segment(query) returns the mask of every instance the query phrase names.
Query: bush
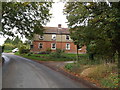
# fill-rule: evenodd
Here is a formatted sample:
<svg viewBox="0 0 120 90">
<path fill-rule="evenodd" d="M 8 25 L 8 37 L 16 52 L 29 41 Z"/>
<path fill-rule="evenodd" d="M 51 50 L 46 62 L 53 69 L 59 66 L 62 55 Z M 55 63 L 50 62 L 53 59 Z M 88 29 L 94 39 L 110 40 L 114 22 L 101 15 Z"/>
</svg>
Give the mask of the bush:
<svg viewBox="0 0 120 90">
<path fill-rule="evenodd" d="M 5 45 L 4 43 L 4 50 L 11 50 L 15 48 L 16 48 L 16 46 L 10 43 L 6 43 Z"/>
<path fill-rule="evenodd" d="M 49 55 L 50 54 L 52 50 L 49 48 L 48 47 L 46 51 Z"/>
<path fill-rule="evenodd" d="M 65 68 L 69 70 L 71 70 L 73 67 L 73 63 L 69 63 L 65 65 Z"/>
<path fill-rule="evenodd" d="M 65 50 L 57 49 L 55 50 L 57 51 L 53 53 L 52 52 L 50 56 L 52 57 L 59 58 L 63 57 L 64 51 Z"/>
<path fill-rule="evenodd" d="M 19 53 L 22 54 L 26 54 L 30 52 L 29 48 L 28 50 L 23 44 L 20 48 L 19 46 Z"/>
<path fill-rule="evenodd" d="M 29 56 L 30 56 L 34 53 L 30 52 L 26 55 Z"/>
<path fill-rule="evenodd" d="M 49 54 L 49 52 L 43 51 L 40 52 L 36 54 Z"/>
</svg>

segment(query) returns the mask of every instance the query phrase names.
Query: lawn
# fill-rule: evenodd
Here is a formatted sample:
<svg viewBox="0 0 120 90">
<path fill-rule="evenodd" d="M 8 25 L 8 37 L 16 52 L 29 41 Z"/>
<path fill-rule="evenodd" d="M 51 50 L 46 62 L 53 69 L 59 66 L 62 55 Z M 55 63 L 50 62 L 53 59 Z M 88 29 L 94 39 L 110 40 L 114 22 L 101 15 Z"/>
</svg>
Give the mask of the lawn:
<svg viewBox="0 0 120 90">
<path fill-rule="evenodd" d="M 13 51 L 11 50 L 4 50 L 4 53 L 11 53 Z"/>
<path fill-rule="evenodd" d="M 47 54 L 19 54 L 19 52 L 15 53 L 15 55 L 19 55 L 24 57 L 27 58 L 35 60 L 48 61 L 72 61 L 76 59 L 76 54 L 69 54 L 65 53 L 60 56 L 61 55 L 56 56 L 55 53 Z M 81 53 L 80 56 L 83 56 Z"/>
</svg>

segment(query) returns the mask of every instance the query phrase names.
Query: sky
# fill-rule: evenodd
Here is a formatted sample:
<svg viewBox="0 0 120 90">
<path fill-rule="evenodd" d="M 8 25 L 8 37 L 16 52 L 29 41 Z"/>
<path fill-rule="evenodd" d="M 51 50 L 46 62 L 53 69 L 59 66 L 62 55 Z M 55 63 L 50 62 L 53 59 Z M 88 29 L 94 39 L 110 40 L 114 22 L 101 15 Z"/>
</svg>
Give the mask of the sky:
<svg viewBox="0 0 120 90">
<path fill-rule="evenodd" d="M 61 2 L 55 2 L 57 3 L 53 4 L 53 6 L 50 12 L 54 14 L 52 15 L 53 19 L 52 17 L 50 23 L 47 24 L 47 26 L 51 26 L 56 27 L 59 25 L 57 24 L 62 24 L 62 28 L 63 27 L 67 28 L 67 24 L 64 22 L 67 22 L 66 16 L 64 14 L 63 16 L 63 11 L 65 3 Z"/>
<path fill-rule="evenodd" d="M 67 22 L 66 16 L 64 14 L 63 16 L 63 11 L 65 3 L 61 2 L 55 2 L 52 6 L 52 10 L 51 8 L 50 13 L 52 13 L 52 19 L 51 17 L 50 22 L 47 23 L 46 26 L 53 27 L 57 27 L 59 23 L 60 24 L 61 24 L 63 28 L 67 28 L 68 27 L 66 22 Z M 7 37 L 6 38 L 2 36 L 0 36 L 0 45 L 4 44 L 4 40 L 5 41 Z M 25 41 L 27 39 L 24 38 L 21 40 Z"/>
</svg>

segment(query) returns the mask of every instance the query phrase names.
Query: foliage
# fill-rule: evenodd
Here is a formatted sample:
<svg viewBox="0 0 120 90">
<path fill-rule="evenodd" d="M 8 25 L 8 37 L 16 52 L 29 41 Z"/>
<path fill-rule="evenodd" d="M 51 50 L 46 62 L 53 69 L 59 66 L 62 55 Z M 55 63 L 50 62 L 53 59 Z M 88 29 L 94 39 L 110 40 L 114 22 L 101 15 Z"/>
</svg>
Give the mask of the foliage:
<svg viewBox="0 0 120 90">
<path fill-rule="evenodd" d="M 9 37 L 5 40 L 4 45 L 4 49 L 5 51 L 3 52 L 9 52 L 13 50 L 11 49 L 17 48 L 22 44 L 23 44 L 19 37 L 17 36 L 16 38 L 12 39 L 9 38 Z"/>
<path fill-rule="evenodd" d="M 30 50 L 24 45 L 21 45 L 19 48 L 19 53 L 21 54 L 25 54 L 29 53 Z"/>
<path fill-rule="evenodd" d="M 34 32 L 35 33 L 38 34 L 42 34 L 42 33 L 44 29 L 43 30 L 43 25 L 44 25 L 48 22 L 51 15 L 49 12 L 49 11 L 52 6 L 51 2 L 46 2 L 48 3 L 44 2 L 2 2 L 2 28 L 3 28 L 2 32 L 0 32 L 3 35 L 8 35 L 13 37 L 14 36 L 17 34 L 21 34 L 22 38 L 25 34 L 25 37 L 29 38 L 33 37 Z M 14 33 L 12 30 L 16 28 L 17 29 Z"/>
<path fill-rule="evenodd" d="M 117 51 L 119 56 L 120 54 L 120 48 L 118 47 L 120 44 L 120 34 L 119 30 L 120 26 L 120 2 L 111 2 L 109 6 L 106 2 L 100 2 L 96 3 L 92 2 L 87 3 L 87 2 L 70 2 L 66 4 L 65 9 L 64 11 L 67 16 L 68 22 L 69 28 L 70 26 L 71 33 L 71 37 L 74 41 L 76 43 L 81 46 L 85 44 L 86 46 L 87 44 L 87 53 L 88 53 L 93 56 L 97 54 L 100 55 L 105 58 L 109 62 L 114 62 L 114 55 L 115 55 Z"/>
<path fill-rule="evenodd" d="M 5 43 L 12 43 L 14 41 L 12 40 L 8 37 L 4 42 Z"/>
<path fill-rule="evenodd" d="M 92 71 L 89 75 L 89 77 L 97 80 L 102 80 L 100 79 L 108 77 L 109 74 L 114 71 L 114 72 L 117 72 L 117 70 L 115 71 L 114 69 L 118 68 L 117 67 L 116 65 L 110 65 L 112 64 L 108 65 L 110 64 L 106 65 L 100 64 L 102 65 L 95 66 L 93 72 Z"/>
<path fill-rule="evenodd" d="M 65 69 L 70 70 L 73 68 L 73 63 L 69 63 L 65 65 Z"/>
<path fill-rule="evenodd" d="M 37 54 L 48 54 L 50 53 L 46 51 L 42 51 Z"/>
<path fill-rule="evenodd" d="M 4 50 L 11 50 L 17 47 L 11 43 L 7 43 L 5 44 L 4 45 Z"/>
<path fill-rule="evenodd" d="M 46 51 L 49 55 L 52 51 L 51 48 L 47 48 Z"/>
<path fill-rule="evenodd" d="M 118 88 L 118 82 L 119 84 L 118 80 L 119 78 L 118 77 L 118 73 L 111 73 L 108 77 L 101 80 L 101 84 L 105 87 L 108 88 Z"/>
<path fill-rule="evenodd" d="M 22 41 L 18 36 L 16 37 L 15 38 L 12 42 L 13 45 L 19 45 L 17 44 L 22 43 Z"/>
<path fill-rule="evenodd" d="M 63 57 L 64 50 L 58 49 L 57 48 L 55 53 L 51 53 L 51 57 L 53 57 L 58 58 Z"/>
<path fill-rule="evenodd" d="M 4 50 L 5 53 L 9 53 L 13 51 L 11 50 Z"/>
</svg>

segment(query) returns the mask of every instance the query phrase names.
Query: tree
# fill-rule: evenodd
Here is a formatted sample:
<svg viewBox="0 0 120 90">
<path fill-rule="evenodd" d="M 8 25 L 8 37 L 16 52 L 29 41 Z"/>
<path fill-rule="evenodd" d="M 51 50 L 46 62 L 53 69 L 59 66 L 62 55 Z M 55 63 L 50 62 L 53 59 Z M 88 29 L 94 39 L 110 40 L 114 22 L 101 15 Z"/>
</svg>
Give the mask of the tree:
<svg viewBox="0 0 120 90">
<path fill-rule="evenodd" d="M 43 25 L 44 25 L 48 22 L 51 15 L 49 12 L 50 9 L 52 5 L 51 2 L 46 2 L 48 3 L 44 2 L 2 2 L 2 29 L 3 29 L 1 33 L 3 35 L 15 36 L 15 34 L 21 34 L 21 36 L 26 35 L 24 36 L 28 38 L 33 37 L 33 34 L 42 34 L 43 30 L 44 30 Z M 15 29 L 18 29 L 14 32 L 13 33 L 13 29 L 17 28 Z"/>
<path fill-rule="evenodd" d="M 20 43 L 22 43 L 22 39 L 21 41 L 20 38 L 18 36 L 16 37 L 15 38 L 12 43 L 12 44 L 17 45 Z"/>
<path fill-rule="evenodd" d="M 12 43 L 14 41 L 12 40 L 8 37 L 4 42 L 5 43 Z"/>
<path fill-rule="evenodd" d="M 73 40 L 74 44 L 76 45 L 77 53 L 77 58 L 76 58 L 78 62 L 79 58 L 78 49 L 79 49 L 83 46 L 85 45 L 83 38 L 84 38 L 84 33 L 83 35 L 84 30 L 84 26 L 76 27 L 78 26 L 75 27 L 70 29 L 70 35 Z"/>
<path fill-rule="evenodd" d="M 115 53 L 118 52 L 118 56 L 120 57 L 120 49 L 119 47 L 120 43 L 120 34 L 119 30 L 120 26 L 120 2 L 113 3 L 110 3 L 110 6 L 105 3 L 106 2 L 90 3 L 84 3 L 77 2 L 73 3 L 67 3 L 65 7 L 65 12 L 67 15 L 68 23 L 70 28 L 73 29 L 76 27 L 80 29 L 77 31 L 76 35 L 81 33 L 84 35 L 84 38 L 80 36 L 79 38 L 83 38 L 83 42 L 86 43 L 88 49 L 88 53 L 92 53 L 99 54 L 105 57 L 110 60 L 110 59 L 114 57 Z M 84 26 L 84 30 L 82 33 L 81 31 L 80 26 Z M 120 60 L 120 58 L 119 57 L 119 62 Z"/>
</svg>

